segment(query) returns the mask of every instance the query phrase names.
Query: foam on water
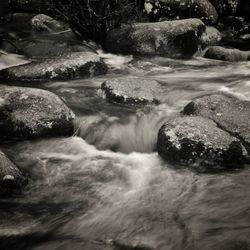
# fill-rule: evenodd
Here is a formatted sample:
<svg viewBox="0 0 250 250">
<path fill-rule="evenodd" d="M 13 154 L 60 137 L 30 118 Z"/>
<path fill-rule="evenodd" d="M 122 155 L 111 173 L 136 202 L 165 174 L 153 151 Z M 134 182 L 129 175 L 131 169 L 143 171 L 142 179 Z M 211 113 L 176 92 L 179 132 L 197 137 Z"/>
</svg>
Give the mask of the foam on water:
<svg viewBox="0 0 250 250">
<path fill-rule="evenodd" d="M 76 113 L 78 129 L 75 136 L 70 138 L 56 138 L 22 142 L 3 146 L 6 153 L 30 177 L 30 181 L 23 195 L 9 200 L 1 200 L 0 211 L 1 216 L 0 243 L 6 242 L 3 249 L 14 249 L 22 243 L 23 249 L 50 250 L 59 249 L 114 250 L 114 241 L 122 241 L 129 245 L 137 244 L 145 244 L 159 250 L 201 249 L 206 250 L 217 249 L 246 249 L 250 246 L 249 233 L 249 193 L 250 170 L 248 168 L 232 173 L 210 174 L 198 174 L 188 169 L 164 163 L 155 152 L 158 129 L 167 119 L 177 115 L 189 101 L 198 96 L 220 91 L 236 95 L 245 100 L 250 100 L 249 77 L 250 62 L 238 63 L 230 63 L 198 58 L 187 60 L 173 60 L 160 57 L 150 58 L 133 58 L 129 56 L 117 56 L 98 52 L 109 65 L 110 70 L 107 75 L 67 82 L 50 82 L 41 86 L 58 94 Z M 160 83 L 159 99 L 162 105 L 145 107 L 130 107 L 107 102 L 98 95 L 101 84 L 105 80 L 125 76 L 129 77 L 140 76 L 156 80 Z"/>
</svg>

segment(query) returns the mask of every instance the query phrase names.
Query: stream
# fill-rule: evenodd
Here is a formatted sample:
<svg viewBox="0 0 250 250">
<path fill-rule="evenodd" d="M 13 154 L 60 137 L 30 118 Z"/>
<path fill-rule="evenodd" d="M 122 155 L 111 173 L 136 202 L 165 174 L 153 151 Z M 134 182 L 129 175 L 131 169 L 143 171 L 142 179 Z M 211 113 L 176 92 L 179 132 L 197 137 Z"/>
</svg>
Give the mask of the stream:
<svg viewBox="0 0 250 250">
<path fill-rule="evenodd" d="M 2 148 L 8 155 L 29 177 L 29 183 L 22 195 L 7 199 L 0 199 L 0 249 L 64 250 L 72 249 L 97 250 L 113 250 L 117 244 L 122 249 L 191 250 L 243 250 L 250 249 L 250 168 L 246 167 L 229 172 L 197 172 L 187 167 L 175 166 L 162 161 L 156 152 L 155 146 L 158 130 L 166 120 L 180 112 L 187 103 L 198 96 L 219 91 L 231 93 L 243 99 L 250 100 L 250 62 L 228 63 L 196 57 L 190 60 L 174 60 L 161 57 L 141 58 L 108 54 L 98 51 L 109 66 L 108 75 L 65 82 L 49 82 L 36 86 L 53 92 L 61 97 L 77 116 L 77 129 L 75 135 L 69 138 L 53 138 L 3 144 Z M 125 76 L 130 77 L 141 77 L 157 80 L 161 86 L 158 98 L 161 102 L 160 106 L 132 107 L 110 103 L 103 99 L 99 89 L 104 80 Z M 23 58 L 17 57 L 17 64 Z M 133 245 L 142 246 L 132 249 Z M 10 58 L 11 63 L 16 59 Z M 1 67 L 7 66 L 2 63 Z"/>
</svg>

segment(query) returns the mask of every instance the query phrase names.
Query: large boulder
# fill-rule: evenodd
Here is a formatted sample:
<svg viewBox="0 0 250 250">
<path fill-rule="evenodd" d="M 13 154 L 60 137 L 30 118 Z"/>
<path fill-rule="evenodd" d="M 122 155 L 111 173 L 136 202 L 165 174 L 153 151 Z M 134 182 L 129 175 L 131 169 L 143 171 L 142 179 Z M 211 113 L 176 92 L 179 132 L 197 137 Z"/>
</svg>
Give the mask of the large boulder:
<svg viewBox="0 0 250 250">
<path fill-rule="evenodd" d="M 200 18 L 203 22 L 212 24 L 216 23 L 218 19 L 218 15 L 216 10 L 214 6 L 207 0 L 178 0 L 180 1 L 172 0 L 146 0 L 145 4 L 146 10 L 151 17 L 156 20 L 162 18 L 178 19 L 193 18 Z"/>
<path fill-rule="evenodd" d="M 34 138 L 44 136 L 71 136 L 74 132 L 74 125 L 75 115 L 64 103 L 58 96 L 48 91 L 39 89 L 20 87 L 16 87 L 0 86 L 0 139 L 13 139 Z"/>
<path fill-rule="evenodd" d="M 61 31 L 67 29 L 68 27 L 64 24 L 54 19 L 49 16 L 43 14 L 39 14 L 35 16 L 31 19 L 31 25 L 33 29 L 33 30 L 38 31 Z"/>
<path fill-rule="evenodd" d="M 162 126 L 159 131 L 158 138 L 157 147 L 159 155 L 168 161 L 181 164 L 199 166 L 203 165 L 214 166 L 239 167 L 244 162 L 246 151 L 238 139 L 232 136 L 228 133 L 217 127 L 216 123 L 209 119 L 197 116 L 187 116 L 185 117 L 178 117 L 170 120 Z"/>
<path fill-rule="evenodd" d="M 36 59 L 45 59 L 58 57 L 67 54 L 74 52 L 94 52 L 95 54 L 95 50 L 88 46 L 75 42 L 59 40 L 47 39 L 18 39 L 10 43 L 6 43 L 1 46 L 1 48 L 5 51 L 9 53 L 15 53 L 17 52 L 29 58 Z"/>
<path fill-rule="evenodd" d="M 157 104 L 159 103 L 158 97 L 158 93 L 160 88 L 160 84 L 154 80 L 150 80 L 142 78 L 117 78 L 115 79 L 107 80 L 102 84 L 101 89 L 105 98 L 110 101 L 120 103 L 134 105 Z"/>
<path fill-rule="evenodd" d="M 20 192 L 21 190 L 27 182 L 27 179 L 23 176 L 21 172 L 8 158 L 0 149 L 0 197 L 7 196 L 17 192 Z"/>
<path fill-rule="evenodd" d="M 250 153 L 250 102 L 241 100 L 235 97 L 230 95 L 218 94 L 214 94 L 197 98 L 187 105 L 184 109 L 184 114 L 189 115 L 202 116 L 213 120 L 218 126 L 232 135 L 238 137 L 243 143 L 246 148 Z"/>
<path fill-rule="evenodd" d="M 208 49 L 204 56 L 206 58 L 218 60 L 229 61 L 233 62 L 238 61 L 246 61 L 250 60 L 250 51 L 243 51 L 236 49 L 232 49 L 226 48 L 219 46 L 213 46 L 209 48 Z"/>
<path fill-rule="evenodd" d="M 57 58 L 45 60 L 35 61 L 28 64 L 15 67 L 9 68 L 0 72 L 1 77 L 7 80 L 24 81 L 36 81 L 59 80 L 66 80 L 89 76 L 93 76 L 106 73 L 107 71 L 107 67 L 105 64 L 97 54 L 90 52 L 73 52 L 62 56 Z"/>
<path fill-rule="evenodd" d="M 198 50 L 200 38 L 205 29 L 203 22 L 198 19 L 185 19 L 187 20 L 168 21 L 153 23 L 139 23 L 124 26 L 119 29 L 115 29 L 109 32 L 108 31 L 106 42 L 106 50 L 113 53 L 131 54 L 148 55 L 160 55 L 175 58 L 190 57 Z"/>
</svg>

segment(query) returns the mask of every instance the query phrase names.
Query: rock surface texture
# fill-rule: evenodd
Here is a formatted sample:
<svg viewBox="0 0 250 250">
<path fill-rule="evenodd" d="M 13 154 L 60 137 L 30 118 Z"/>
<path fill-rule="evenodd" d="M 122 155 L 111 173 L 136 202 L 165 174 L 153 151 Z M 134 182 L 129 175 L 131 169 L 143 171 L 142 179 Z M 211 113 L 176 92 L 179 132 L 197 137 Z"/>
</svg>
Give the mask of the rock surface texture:
<svg viewBox="0 0 250 250">
<path fill-rule="evenodd" d="M 157 98 L 157 93 L 160 88 L 160 84 L 154 80 L 150 80 L 141 78 L 119 78 L 117 79 L 107 80 L 102 84 L 101 88 L 105 98 L 110 101 L 114 102 L 127 104 L 134 105 L 157 104 L 160 102 Z"/>
<path fill-rule="evenodd" d="M 214 6 L 207 0 L 156 0 L 158 1 L 152 0 L 146 0 L 146 7 L 148 4 L 147 12 L 155 19 L 163 18 L 178 19 L 193 18 L 197 18 L 201 19 L 204 23 L 216 23 L 218 19 L 218 14 Z M 149 7 L 151 4 L 151 8 Z"/>
<path fill-rule="evenodd" d="M 49 16 L 43 14 L 39 14 L 35 16 L 31 19 L 31 25 L 33 29 L 33 30 L 38 31 L 61 31 L 67 28 L 66 25 L 64 25 L 60 22 L 54 19 Z"/>
<path fill-rule="evenodd" d="M 212 26 L 206 26 L 206 29 L 201 38 L 201 43 L 203 47 L 212 46 L 216 45 L 221 41 L 222 37 L 222 36 L 219 30 Z"/>
<path fill-rule="evenodd" d="M 230 49 L 218 46 L 209 47 L 205 54 L 205 58 L 213 59 L 218 60 L 229 61 L 233 62 L 240 61 L 246 61 L 250 60 L 250 51 L 243 51 L 236 49 Z"/>
<path fill-rule="evenodd" d="M 221 129 L 211 120 L 206 118 L 193 116 L 186 116 L 172 119 L 165 123 L 159 131 L 157 146 L 159 155 L 168 161 L 183 164 L 198 166 L 217 166 L 217 165 L 229 167 L 239 167 L 244 161 L 246 151 L 238 139 L 237 139 Z"/>
<path fill-rule="evenodd" d="M 184 114 L 189 115 L 202 116 L 210 119 L 214 121 L 218 126 L 232 135 L 240 139 L 248 151 L 250 153 L 250 102 L 241 100 L 233 96 L 229 95 L 215 94 L 201 97 L 194 100 L 190 103 L 184 108 Z"/>
<path fill-rule="evenodd" d="M 185 19 L 187 20 L 168 21 L 153 23 L 138 23 L 131 25 L 122 26 L 121 28 L 112 30 L 113 31 L 108 32 L 106 42 L 106 49 L 110 52 L 114 53 L 148 55 L 160 55 L 175 58 L 189 58 L 198 50 L 200 38 L 205 30 L 205 25 L 198 19 Z"/>
<path fill-rule="evenodd" d="M 18 192 L 22 191 L 21 190 L 27 182 L 26 178 L 22 175 L 21 171 L 12 163 L 4 153 L 0 150 L 0 197 L 7 196 L 7 197 L 12 194 Z"/>
<path fill-rule="evenodd" d="M 80 77 L 93 76 L 106 73 L 107 71 L 107 67 L 97 54 L 90 52 L 76 52 L 67 54 L 57 58 L 32 62 L 28 64 L 15 67 L 9 68 L 0 72 L 1 77 L 7 80 L 26 81 L 36 81 L 59 80 L 66 80 L 75 79 Z"/>
<path fill-rule="evenodd" d="M 11 43 L 15 46 L 12 46 L 9 44 L 3 48 L 6 52 L 13 53 L 15 53 L 17 48 L 19 53 L 29 58 L 36 59 L 45 59 L 54 58 L 68 54 L 74 52 L 94 52 L 88 47 L 80 44 L 72 41 L 73 42 L 67 41 L 58 41 L 51 39 L 19 39 Z"/>
<path fill-rule="evenodd" d="M 61 99 L 54 94 L 48 91 L 38 89 L 19 87 L 14 87 L 0 86 L 0 139 L 14 139 L 33 138 L 45 136 L 71 136 L 74 132 L 74 125 L 75 115 L 64 103 Z"/>
</svg>

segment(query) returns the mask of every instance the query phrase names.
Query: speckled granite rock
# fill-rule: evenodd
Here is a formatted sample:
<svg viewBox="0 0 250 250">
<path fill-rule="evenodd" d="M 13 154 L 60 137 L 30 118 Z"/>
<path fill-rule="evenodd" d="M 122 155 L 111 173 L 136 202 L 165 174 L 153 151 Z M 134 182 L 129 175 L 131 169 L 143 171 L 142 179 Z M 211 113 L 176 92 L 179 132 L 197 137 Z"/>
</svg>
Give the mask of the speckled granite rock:
<svg viewBox="0 0 250 250">
<path fill-rule="evenodd" d="M 154 80 L 150 80 L 142 78 L 116 78 L 118 79 L 107 80 L 102 84 L 101 89 L 105 98 L 110 101 L 120 103 L 135 105 L 157 104 L 160 102 L 157 98 L 157 92 L 160 88 L 160 84 Z"/>
<path fill-rule="evenodd" d="M 74 125 L 75 115 L 64 103 L 59 97 L 49 91 L 37 89 L 20 87 L 16 87 L 0 86 L 0 139 L 12 139 L 33 138 L 43 136 L 69 136 L 73 134 L 74 130 Z"/>
<path fill-rule="evenodd" d="M 195 52 L 196 53 L 199 47 L 200 38 L 205 29 L 204 23 L 198 19 L 186 19 L 184 20 L 168 21 L 153 23 L 138 23 L 131 25 L 126 25 L 108 32 L 106 42 L 106 50 L 113 53 L 148 55 L 160 55 L 173 58 L 191 58 Z"/>
<path fill-rule="evenodd" d="M 62 56 L 57 58 L 45 60 L 35 61 L 28 64 L 14 67 L 3 70 L 0 73 L 1 77 L 7 80 L 24 81 L 36 81 L 59 80 L 64 80 L 75 79 L 81 77 L 88 76 L 92 76 L 107 73 L 107 67 L 97 54 L 90 52 L 73 52 Z"/>
<path fill-rule="evenodd" d="M 7 157 L 0 149 L 0 197 L 5 196 L 9 197 L 8 196 L 14 193 L 20 192 L 21 190 L 27 182 L 27 179 L 23 176 L 21 172 Z"/>
<path fill-rule="evenodd" d="M 209 119 L 201 117 L 191 116 L 185 116 L 172 119 L 165 123 L 159 131 L 157 146 L 159 155 L 168 161 L 177 163 L 197 166 L 202 165 L 212 166 L 217 165 L 231 167 L 239 167 L 244 162 L 246 151 L 239 140 L 217 127 L 216 123 Z"/>
<path fill-rule="evenodd" d="M 187 115 L 191 115 L 202 116 L 211 119 L 218 124 L 219 127 L 242 140 L 244 145 L 250 154 L 250 101 L 244 101 L 230 95 L 216 94 L 201 97 L 194 100 L 185 107 L 183 112 Z"/>
</svg>

